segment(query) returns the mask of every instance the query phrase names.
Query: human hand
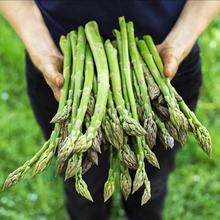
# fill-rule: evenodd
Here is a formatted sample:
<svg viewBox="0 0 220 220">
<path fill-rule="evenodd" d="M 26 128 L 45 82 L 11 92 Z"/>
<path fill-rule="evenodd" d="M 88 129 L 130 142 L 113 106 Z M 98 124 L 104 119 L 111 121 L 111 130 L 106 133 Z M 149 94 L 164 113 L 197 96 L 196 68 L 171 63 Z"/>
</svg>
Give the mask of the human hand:
<svg viewBox="0 0 220 220">
<path fill-rule="evenodd" d="M 157 44 L 157 48 L 161 58 L 164 65 L 164 75 L 170 79 L 172 79 L 175 75 L 177 72 L 178 68 L 180 64 L 189 53 L 192 48 L 193 45 L 177 45 L 171 42 L 165 40 L 165 41 L 158 45 Z"/>
<path fill-rule="evenodd" d="M 210 23 L 213 19 L 220 11 L 220 1 L 192 1 L 188 0 L 185 5 L 180 15 L 175 24 L 166 38 L 161 44 L 157 46 L 160 55 L 164 64 L 164 73 L 168 78 L 172 79 L 175 75 L 178 69 L 179 65 L 187 55 L 188 55 L 196 41 L 200 35 Z"/>
<path fill-rule="evenodd" d="M 47 83 L 52 90 L 57 101 L 59 101 L 60 95 L 60 89 L 63 84 L 64 80 L 61 71 L 62 66 L 63 58 L 56 46 L 44 22 L 43 18 L 39 9 L 34 1 L 28 1 L 19 0 L 15 1 L 0 1 L 0 13 L 6 18 L 22 40 L 30 56 L 33 63 L 40 71 L 43 75 Z"/>
<path fill-rule="evenodd" d="M 49 86 L 53 92 L 54 96 L 57 101 L 59 101 L 60 97 L 60 90 L 62 86 L 64 81 L 62 73 L 63 58 L 61 54 L 59 53 L 55 54 L 40 54 L 36 55 L 30 54 L 32 61 L 37 68 L 39 69 L 43 76 L 46 82 Z"/>
</svg>

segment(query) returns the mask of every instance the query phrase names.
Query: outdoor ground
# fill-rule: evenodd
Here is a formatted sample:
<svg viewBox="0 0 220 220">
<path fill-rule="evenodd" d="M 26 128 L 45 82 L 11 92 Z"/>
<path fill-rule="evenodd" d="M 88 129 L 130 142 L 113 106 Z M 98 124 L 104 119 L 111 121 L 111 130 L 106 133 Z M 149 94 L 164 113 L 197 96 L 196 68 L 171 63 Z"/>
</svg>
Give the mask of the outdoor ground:
<svg viewBox="0 0 220 220">
<path fill-rule="evenodd" d="M 165 206 L 164 214 L 165 220 L 215 220 L 220 219 L 220 161 L 219 163 L 220 152 L 220 85 L 220 19 L 217 19 L 202 36 L 200 40 L 202 61 L 203 61 L 203 86 L 201 92 L 201 98 L 196 113 L 201 120 L 207 127 L 210 130 L 213 141 L 213 151 L 212 160 L 208 159 L 197 145 L 192 136 L 188 141 L 186 145 L 177 157 L 177 167 L 175 171 L 171 176 L 169 180 L 169 191 Z M 39 149 L 43 142 L 43 138 L 39 128 L 33 116 L 26 92 L 26 84 L 24 72 L 24 49 L 22 44 L 11 29 L 4 20 L 0 18 L 0 185 L 2 184 L 7 175 L 35 153 Z M 52 165 L 48 170 L 41 175 L 33 178 L 27 178 L 16 186 L 8 191 L 4 192 L 0 192 L 0 220 L 58 220 L 65 219 L 66 214 L 64 204 L 64 199 L 62 189 L 61 180 L 54 177 Z"/>
</svg>

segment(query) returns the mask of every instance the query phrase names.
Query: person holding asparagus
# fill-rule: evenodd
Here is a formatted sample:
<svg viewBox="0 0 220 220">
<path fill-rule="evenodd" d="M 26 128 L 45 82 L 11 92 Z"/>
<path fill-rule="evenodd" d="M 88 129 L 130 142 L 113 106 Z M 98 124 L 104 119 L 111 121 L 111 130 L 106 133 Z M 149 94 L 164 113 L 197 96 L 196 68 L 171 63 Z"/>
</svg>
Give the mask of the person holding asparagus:
<svg viewBox="0 0 220 220">
<path fill-rule="evenodd" d="M 50 122 L 57 110 L 59 99 L 60 103 L 59 108 L 64 108 L 60 95 L 60 91 L 64 82 L 62 71 L 63 62 L 68 64 L 68 60 L 64 60 L 58 48 L 58 44 L 60 36 L 67 33 L 81 25 L 86 23 L 90 20 L 96 20 L 99 25 L 103 38 L 110 38 L 119 16 L 124 15 L 127 20 L 132 20 L 136 27 L 136 35 L 140 37 L 146 34 L 150 34 L 158 45 L 157 48 L 163 61 L 164 69 L 160 73 L 173 80 L 171 82 L 190 108 L 194 111 L 199 95 L 199 90 L 201 83 L 201 65 L 198 46 L 196 42 L 199 36 L 218 13 L 220 9 L 220 1 L 195 1 L 185 0 L 173 1 L 159 0 L 154 2 L 150 1 L 138 1 L 134 0 L 126 1 L 91 1 L 87 0 L 73 1 L 62 1 L 56 0 L 50 1 L 36 0 L 24 1 L 20 0 L 14 1 L 1 0 L 0 5 L 0 12 L 15 30 L 23 42 L 27 50 L 26 59 L 26 68 L 28 91 L 34 113 L 46 139 L 58 143 L 57 135 L 60 131 L 60 127 L 55 123 L 55 131 L 51 134 L 53 126 Z M 162 212 L 167 186 L 167 180 L 175 165 L 175 155 L 180 145 L 176 144 L 168 153 L 158 142 L 154 151 L 162 168 L 159 171 L 152 166 L 146 167 L 152 190 L 152 195 L 147 204 L 141 207 L 139 201 L 143 193 L 137 190 L 134 195 L 123 203 L 128 219 L 147 219 L 158 220 L 162 219 Z M 99 168 L 95 168 L 83 176 L 89 185 L 95 203 L 91 203 L 78 195 L 74 189 L 72 179 L 63 183 L 66 195 L 66 206 L 71 219 L 77 220 L 82 219 L 88 220 L 109 219 L 111 203 L 102 203 L 102 192 L 106 177 L 100 173 L 107 173 L 108 163 L 105 152 L 99 159 Z M 146 121 L 146 128 L 149 122 L 154 125 L 157 121 L 148 105 L 149 99 L 145 87 L 141 87 L 140 92 L 146 97 L 144 106 L 147 110 Z M 143 61 L 139 60 L 134 69 L 138 84 L 143 78 L 143 73 L 139 67 Z M 143 159 L 144 140 L 138 136 L 137 150 Z M 122 49 L 123 60 L 122 64 L 129 69 L 128 63 L 124 45 Z M 121 111 L 122 120 L 125 124 L 129 118 L 129 113 Z M 82 171 L 77 171 L 76 182 L 82 183 Z M 139 172 L 146 173 L 142 161 L 139 161 L 138 167 Z M 130 47 L 133 51 L 132 59 L 138 59 L 137 48 Z M 89 142 L 91 136 L 89 132 L 80 140 Z M 131 112 L 134 118 L 137 118 L 137 109 L 132 106 Z M 132 34 L 132 26 L 128 25 L 130 31 L 129 40 L 135 40 Z M 179 99 L 179 105 L 183 111 L 187 108 Z M 39 162 L 36 167 L 35 172 L 39 172 L 42 167 Z M 57 115 L 54 121 L 63 118 L 66 114 Z M 127 97 L 133 100 L 134 96 L 130 90 Z M 128 76 L 124 72 L 125 82 L 129 84 Z M 74 42 L 76 37 L 70 35 L 70 42 Z M 149 183 L 144 175 L 144 185 Z M 184 122 L 177 129 L 184 129 Z M 95 56 L 95 63 L 101 61 Z M 136 123 L 139 132 L 143 132 Z M 53 147 L 49 147 L 50 151 L 55 151 Z M 63 73 L 68 76 L 68 69 Z M 122 30 L 122 40 L 125 38 Z M 69 53 L 66 46 L 65 53 Z M 172 108 L 178 103 L 173 103 Z M 81 187 L 76 187 L 79 192 Z M 147 139 L 148 144 L 152 143 Z M 81 87 L 81 83 L 76 86 Z M 93 133 L 92 138 L 96 138 Z M 46 146 L 51 143 L 46 142 Z M 102 72 L 101 68 L 98 72 Z"/>
</svg>

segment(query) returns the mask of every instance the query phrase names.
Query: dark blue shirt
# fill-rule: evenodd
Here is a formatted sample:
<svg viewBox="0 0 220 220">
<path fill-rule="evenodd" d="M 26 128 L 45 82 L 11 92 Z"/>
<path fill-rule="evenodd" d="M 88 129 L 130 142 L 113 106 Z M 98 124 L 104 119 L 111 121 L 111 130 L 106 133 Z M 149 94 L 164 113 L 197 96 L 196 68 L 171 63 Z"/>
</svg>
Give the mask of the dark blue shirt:
<svg viewBox="0 0 220 220">
<path fill-rule="evenodd" d="M 101 33 L 104 38 L 113 38 L 112 31 L 115 28 L 119 28 L 118 21 L 118 17 L 125 16 L 127 21 L 132 20 L 135 26 L 135 34 L 139 37 L 146 34 L 150 34 L 153 38 L 156 44 L 161 43 L 165 38 L 177 20 L 187 0 L 35 0 L 39 7 L 49 30 L 56 44 L 59 42 L 60 35 L 68 33 L 71 30 L 76 29 L 79 25 L 83 25 L 87 22 L 91 20 L 97 21 Z M 191 52 L 191 57 L 198 56 L 198 48 L 196 45 Z M 184 62 L 184 66 L 188 64 Z M 190 58 L 188 58 L 188 59 L 190 63 Z"/>
<path fill-rule="evenodd" d="M 66 0 L 36 0 L 47 24 L 53 36 L 57 38 L 61 34 L 66 33 L 73 29 L 76 29 L 79 25 L 83 25 L 90 20 L 97 20 L 101 32 L 104 37 L 112 38 L 112 31 L 114 28 L 118 28 L 118 17 L 124 15 L 127 21 L 131 20 L 134 21 L 136 34 L 139 37 L 145 34 L 150 34 L 157 43 L 161 42 L 166 36 L 175 23 L 183 8 L 186 0 Z"/>
</svg>

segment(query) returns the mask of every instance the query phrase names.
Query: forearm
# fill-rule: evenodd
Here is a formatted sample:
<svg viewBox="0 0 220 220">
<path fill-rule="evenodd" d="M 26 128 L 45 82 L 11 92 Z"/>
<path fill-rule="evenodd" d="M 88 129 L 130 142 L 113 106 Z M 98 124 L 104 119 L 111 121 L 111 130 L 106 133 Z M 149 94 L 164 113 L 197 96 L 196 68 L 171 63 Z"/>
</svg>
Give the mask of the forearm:
<svg viewBox="0 0 220 220">
<path fill-rule="evenodd" d="M 165 41 L 173 42 L 173 46 L 179 48 L 188 47 L 190 50 L 200 35 L 217 15 L 220 11 L 220 1 L 210 1 L 206 0 L 200 1 L 196 1 L 188 0 L 186 3 L 182 12 L 176 23 L 169 34 L 167 36 Z M 188 51 L 183 52 L 186 53 L 190 51 Z M 183 41 L 184 43 L 186 45 L 183 45 Z"/>
<path fill-rule="evenodd" d="M 44 56 L 48 56 L 48 54 L 51 56 L 59 57 L 60 55 L 50 35 L 44 22 L 41 14 L 36 4 L 33 0 L 26 1 L 20 0 L 21 1 L 0 1 L 0 12 L 10 24 L 17 33 L 22 40 L 34 63 L 41 72 L 43 72 L 44 64 L 43 66 L 44 60 Z"/>
<path fill-rule="evenodd" d="M 159 45 L 157 47 L 161 57 L 164 64 L 164 74 L 171 79 L 174 77 L 178 69 L 179 65 L 184 59 L 188 55 L 196 41 L 200 35 L 207 27 L 210 23 L 220 11 L 220 1 L 210 1 L 206 0 L 198 1 L 188 0 L 185 5 L 176 23 L 167 36 L 163 42 Z"/>
<path fill-rule="evenodd" d="M 42 16 L 34 0 L 15 0 L 17 1 L 9 0 L 0 0 L 0 12 L 11 25 L 18 35 L 22 40 L 34 64 L 40 71 L 43 75 L 47 83 L 52 90 L 56 99 L 59 100 L 60 92 L 60 88 L 63 83 L 63 77 L 61 73 L 62 61 L 62 56 L 55 45 L 45 24 Z"/>
</svg>

